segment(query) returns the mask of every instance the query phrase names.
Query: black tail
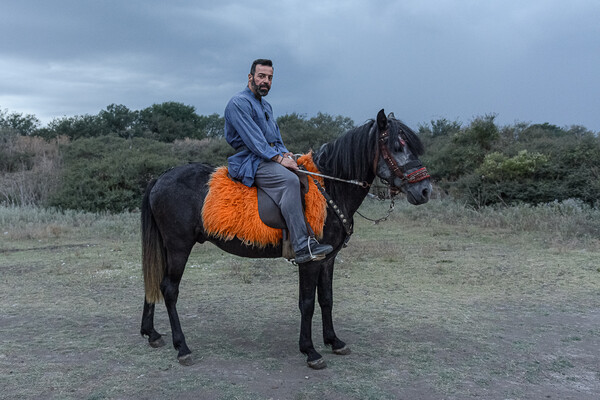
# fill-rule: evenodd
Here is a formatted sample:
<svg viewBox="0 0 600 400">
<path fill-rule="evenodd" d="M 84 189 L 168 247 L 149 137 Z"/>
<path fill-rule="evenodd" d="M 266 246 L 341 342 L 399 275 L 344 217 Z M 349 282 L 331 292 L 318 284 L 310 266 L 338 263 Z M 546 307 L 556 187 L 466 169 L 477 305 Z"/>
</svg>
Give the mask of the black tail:
<svg viewBox="0 0 600 400">
<path fill-rule="evenodd" d="M 159 302 L 162 298 L 160 287 L 166 268 L 166 260 L 162 237 L 155 220 L 150 206 L 149 199 L 150 193 L 157 180 L 152 180 L 147 187 L 142 201 L 141 216 L 142 261 L 144 279 L 146 302 L 153 303 Z"/>
</svg>

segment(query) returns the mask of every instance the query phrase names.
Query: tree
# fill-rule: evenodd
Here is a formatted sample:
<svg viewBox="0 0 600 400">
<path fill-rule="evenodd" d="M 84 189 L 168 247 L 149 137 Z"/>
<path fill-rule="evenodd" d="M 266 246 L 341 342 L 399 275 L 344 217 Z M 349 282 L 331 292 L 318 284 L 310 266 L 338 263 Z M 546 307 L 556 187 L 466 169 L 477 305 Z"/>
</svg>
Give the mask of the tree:
<svg viewBox="0 0 600 400">
<path fill-rule="evenodd" d="M 101 110 L 98 115 L 102 123 L 104 132 L 114 133 L 123 138 L 131 138 L 134 134 L 134 125 L 138 117 L 138 112 L 132 111 L 124 105 L 110 104 L 112 105 L 107 106 L 105 110 Z"/>
<path fill-rule="evenodd" d="M 296 113 L 280 116 L 277 121 L 287 148 L 292 152 L 305 153 L 312 149 L 317 149 L 323 144 L 335 139 L 354 127 L 354 122 L 349 118 L 340 116 L 334 117 L 328 114 L 318 113 L 317 116 L 309 119 Z"/>
<path fill-rule="evenodd" d="M 430 120 L 431 128 L 421 125 L 419 127 L 419 133 L 424 136 L 430 136 L 435 138 L 442 136 L 450 136 L 460 131 L 462 124 L 457 121 L 450 121 L 445 118 L 435 120 Z"/>
<path fill-rule="evenodd" d="M 224 138 L 224 126 L 225 122 L 223 117 L 216 113 L 214 113 L 208 116 L 204 116 L 202 115 L 198 117 L 199 119 L 198 127 L 203 133 L 205 137 L 212 138 Z"/>
<path fill-rule="evenodd" d="M 98 137 L 106 134 L 107 132 L 100 117 L 86 114 L 72 117 L 66 117 L 56 118 L 51 121 L 46 129 L 40 129 L 36 134 L 47 139 L 61 136 L 65 136 L 72 140 L 76 140 L 81 138 Z"/>
<path fill-rule="evenodd" d="M 0 128 L 4 128 L 13 129 L 21 135 L 29 136 L 33 134 L 40 125 L 40 120 L 35 116 L 30 114 L 24 115 L 21 113 L 14 112 L 10 113 L 6 110 L 0 110 Z"/>
<path fill-rule="evenodd" d="M 200 119 L 193 106 L 189 106 L 176 102 L 167 102 L 159 104 L 155 104 L 139 112 L 138 129 L 141 129 L 142 136 L 165 142 L 172 142 L 176 139 L 190 138 L 197 139 L 201 139 L 206 136 L 201 128 Z"/>
<path fill-rule="evenodd" d="M 442 168 L 441 176 L 451 179 L 456 179 L 462 175 L 474 172 L 478 166 L 482 163 L 486 154 L 492 149 L 495 142 L 499 137 L 499 131 L 494 122 L 495 115 L 487 115 L 482 117 L 478 117 L 473 120 L 469 126 L 454 133 L 451 137 L 443 153 L 442 163 L 436 167 Z"/>
</svg>

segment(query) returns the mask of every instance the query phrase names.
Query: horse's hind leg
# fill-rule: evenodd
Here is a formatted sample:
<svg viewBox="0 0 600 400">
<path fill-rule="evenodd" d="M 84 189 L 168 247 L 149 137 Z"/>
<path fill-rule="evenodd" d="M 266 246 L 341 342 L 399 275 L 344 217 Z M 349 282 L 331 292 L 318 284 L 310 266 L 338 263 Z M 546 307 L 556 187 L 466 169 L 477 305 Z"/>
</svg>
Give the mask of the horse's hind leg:
<svg viewBox="0 0 600 400">
<path fill-rule="evenodd" d="M 186 365 L 194 364 L 191 357 L 191 352 L 186 343 L 176 307 L 179 293 L 179 285 L 183 274 L 184 268 L 192 248 L 188 249 L 182 249 L 172 250 L 167 252 L 167 270 L 161 284 L 161 290 L 163 295 L 169 318 L 172 332 L 173 346 L 178 352 L 178 359 L 181 364 Z"/>
<path fill-rule="evenodd" d="M 144 304 L 142 320 L 141 328 L 140 332 L 142 336 L 147 336 L 150 346 L 155 347 L 161 347 L 165 345 L 165 343 L 161 336 L 161 334 L 156 331 L 154 327 L 154 316 L 155 304 L 148 303 L 144 298 Z"/>
</svg>

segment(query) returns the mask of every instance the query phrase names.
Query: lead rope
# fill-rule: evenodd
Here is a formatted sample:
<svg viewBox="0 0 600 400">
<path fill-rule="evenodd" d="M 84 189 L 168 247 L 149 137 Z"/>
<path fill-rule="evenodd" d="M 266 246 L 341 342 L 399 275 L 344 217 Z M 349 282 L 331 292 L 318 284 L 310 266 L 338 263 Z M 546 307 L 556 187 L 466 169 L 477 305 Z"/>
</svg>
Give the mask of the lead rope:
<svg viewBox="0 0 600 400">
<path fill-rule="evenodd" d="M 390 206 L 385 216 L 381 218 L 377 219 L 373 219 L 366 216 L 361 213 L 358 210 L 355 212 L 363 218 L 374 223 L 375 224 L 377 224 L 381 222 L 387 221 L 390 215 L 393 211 L 395 207 L 395 203 L 393 198 L 392 197 L 390 204 Z"/>
<path fill-rule="evenodd" d="M 385 216 L 377 219 L 370 218 L 364 215 L 357 210 L 356 212 L 363 218 L 376 224 L 382 222 L 387 221 L 390 215 L 395 209 L 395 196 L 400 192 L 397 190 L 392 190 L 390 186 L 385 186 L 389 200 L 390 198 L 390 205 Z M 386 197 L 382 197 L 382 193 L 378 190 L 376 194 L 368 193 L 368 197 L 373 198 L 381 202 L 386 200 Z M 372 184 L 371 187 L 377 189 L 383 188 L 383 186 Z"/>
</svg>

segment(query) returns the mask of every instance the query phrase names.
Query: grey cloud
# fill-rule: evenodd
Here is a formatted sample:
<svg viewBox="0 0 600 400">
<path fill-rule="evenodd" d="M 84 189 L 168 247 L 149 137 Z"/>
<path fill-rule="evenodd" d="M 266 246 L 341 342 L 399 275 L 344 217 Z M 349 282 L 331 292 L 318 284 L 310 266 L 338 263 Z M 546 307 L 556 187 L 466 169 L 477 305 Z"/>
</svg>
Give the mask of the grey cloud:
<svg viewBox="0 0 600 400">
<path fill-rule="evenodd" d="M 267 56 L 275 61 L 275 81 L 270 97 L 277 114 L 293 112 L 310 115 L 320 112 L 349 116 L 359 123 L 374 116 L 379 108 L 389 109 L 413 126 L 439 117 L 467 121 L 477 115 L 494 112 L 502 124 L 517 121 L 548 122 L 560 125 L 581 124 L 593 130 L 600 130 L 599 102 L 600 32 L 595 16 L 600 12 L 600 4 L 592 0 L 561 1 L 553 0 L 468 2 L 453 0 L 431 2 L 415 1 L 272 1 L 252 3 L 231 0 L 219 2 L 171 1 L 25 1 L 3 3 L 0 36 L 9 39 L 0 43 L 0 108 L 32 113 L 46 121 L 54 117 L 97 112 L 110 103 L 122 103 L 135 110 L 161 101 L 178 101 L 194 105 L 200 114 L 221 113 L 229 97 L 244 86 L 251 60 Z"/>
</svg>

